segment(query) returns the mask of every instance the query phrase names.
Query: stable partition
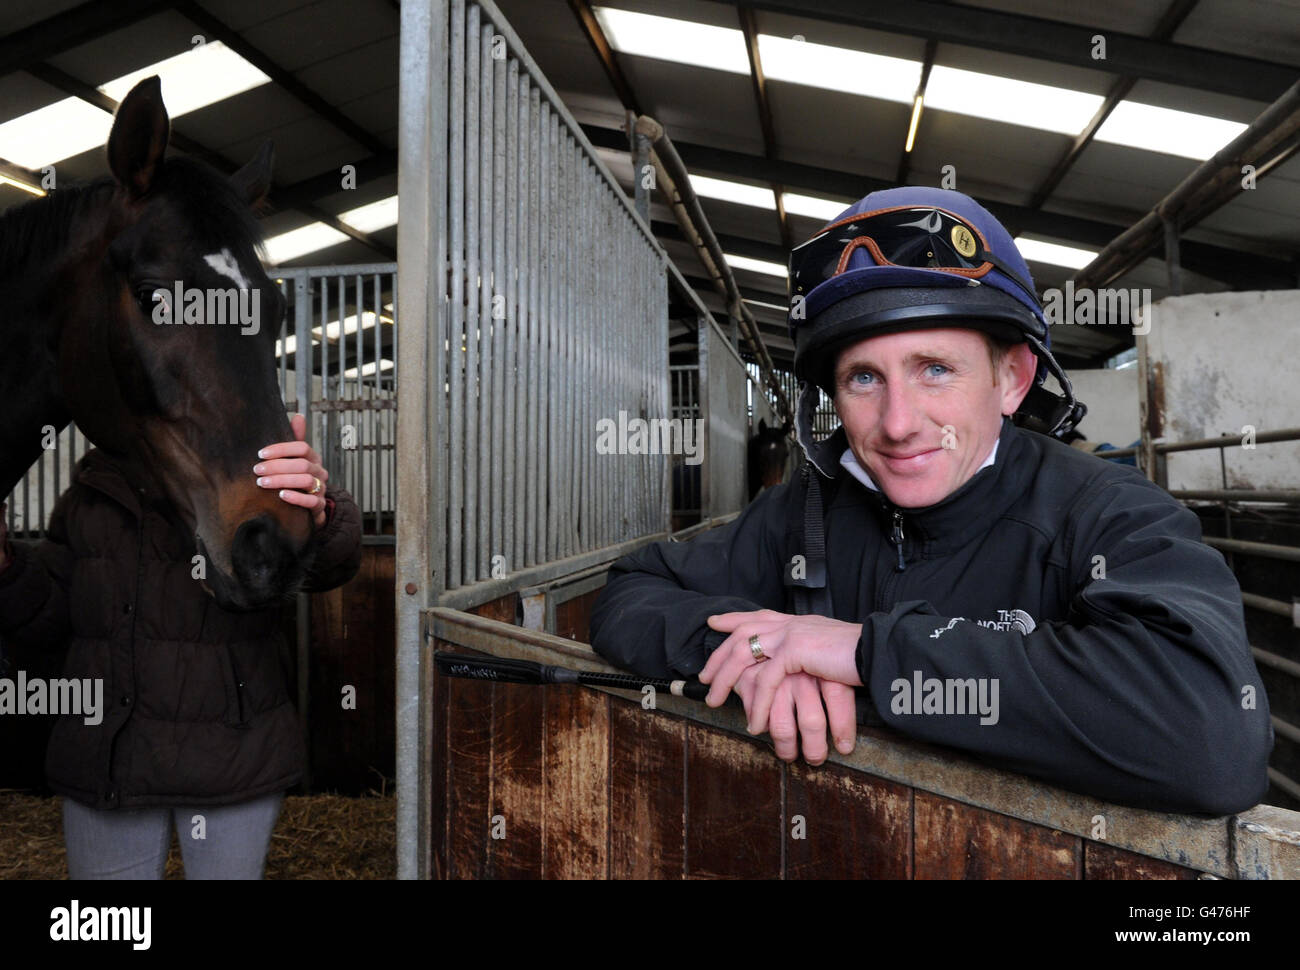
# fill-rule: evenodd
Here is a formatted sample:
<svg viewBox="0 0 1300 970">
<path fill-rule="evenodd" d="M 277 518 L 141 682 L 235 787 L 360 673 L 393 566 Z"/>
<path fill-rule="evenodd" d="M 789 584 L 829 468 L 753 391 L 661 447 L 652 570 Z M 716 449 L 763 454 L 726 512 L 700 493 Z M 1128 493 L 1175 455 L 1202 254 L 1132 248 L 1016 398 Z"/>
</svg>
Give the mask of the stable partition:
<svg viewBox="0 0 1300 970">
<path fill-rule="evenodd" d="M 419 613 L 429 605 L 479 605 L 558 576 L 606 563 L 640 542 L 668 535 L 671 434 L 668 359 L 668 260 L 590 143 L 495 6 L 487 0 L 408 0 L 401 7 L 399 186 L 400 199 L 398 301 L 403 336 L 398 348 L 397 691 L 399 877 L 429 875 L 431 857 L 422 825 L 436 792 L 423 754 L 433 742 L 422 685 Z"/>
<path fill-rule="evenodd" d="M 700 400 L 706 448 L 702 479 L 703 517 L 712 518 L 738 511 L 747 504 L 746 449 L 748 435 L 748 373 L 744 363 L 730 341 L 711 318 L 701 318 L 698 343 Z"/>
<path fill-rule="evenodd" d="M 443 678 L 427 663 L 425 689 L 436 742 L 427 753 L 435 783 L 428 828 L 435 876 L 447 878 L 844 878 L 1263 879 L 1300 878 L 1300 814 L 1263 805 L 1236 816 L 1210 818 L 1150 812 L 1107 803 L 983 765 L 951 750 L 914 742 L 889 731 L 862 729 L 852 755 L 833 753 L 825 765 L 783 764 L 765 742 L 748 736 L 742 712 L 658 694 L 647 710 L 646 694 L 565 686 L 535 687 Z M 500 622 L 487 616 L 434 608 L 425 617 L 426 650 L 472 651 L 591 670 L 612 670 L 584 644 Z"/>
</svg>

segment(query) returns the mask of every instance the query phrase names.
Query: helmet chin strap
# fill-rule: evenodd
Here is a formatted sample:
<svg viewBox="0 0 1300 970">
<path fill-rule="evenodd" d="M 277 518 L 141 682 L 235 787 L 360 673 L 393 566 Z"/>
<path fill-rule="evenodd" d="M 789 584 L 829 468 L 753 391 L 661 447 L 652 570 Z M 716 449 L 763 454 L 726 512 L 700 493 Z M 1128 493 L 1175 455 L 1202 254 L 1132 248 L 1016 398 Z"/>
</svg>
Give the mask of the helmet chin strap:
<svg viewBox="0 0 1300 970">
<path fill-rule="evenodd" d="M 796 406 L 795 425 L 796 439 L 809 463 L 825 478 L 833 478 L 836 473 L 835 468 L 824 468 L 817 460 L 816 455 L 818 448 L 813 436 L 813 421 L 819 400 L 820 389 L 816 383 L 804 380 L 801 384 Z"/>
<path fill-rule="evenodd" d="M 1016 413 L 1029 416 L 1045 426 L 1047 434 L 1060 438 L 1070 431 L 1080 422 L 1087 412 L 1086 406 L 1075 397 L 1071 382 L 1048 348 L 1033 336 L 1026 333 L 1025 338 L 1038 358 L 1045 363 L 1062 388 L 1065 396 L 1059 396 L 1048 391 L 1039 384 L 1033 384 Z"/>
</svg>

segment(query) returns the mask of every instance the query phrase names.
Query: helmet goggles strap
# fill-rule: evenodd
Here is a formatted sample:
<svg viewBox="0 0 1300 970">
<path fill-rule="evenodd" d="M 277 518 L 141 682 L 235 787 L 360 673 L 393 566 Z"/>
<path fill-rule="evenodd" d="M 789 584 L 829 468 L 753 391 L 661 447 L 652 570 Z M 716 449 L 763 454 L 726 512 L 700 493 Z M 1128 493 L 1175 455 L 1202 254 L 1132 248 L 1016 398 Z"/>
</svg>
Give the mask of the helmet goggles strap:
<svg viewBox="0 0 1300 970">
<path fill-rule="evenodd" d="M 978 228 L 958 215 L 942 208 L 905 206 L 884 209 L 848 217 L 826 227 L 820 233 L 791 251 L 788 266 L 792 301 L 797 296 L 806 297 L 815 287 L 847 270 L 849 258 L 858 247 L 867 248 L 876 264 L 942 271 L 972 279 L 979 279 L 995 268 L 1020 287 L 1036 305 L 1038 298 L 1026 281 L 990 252 L 986 240 Z"/>
</svg>

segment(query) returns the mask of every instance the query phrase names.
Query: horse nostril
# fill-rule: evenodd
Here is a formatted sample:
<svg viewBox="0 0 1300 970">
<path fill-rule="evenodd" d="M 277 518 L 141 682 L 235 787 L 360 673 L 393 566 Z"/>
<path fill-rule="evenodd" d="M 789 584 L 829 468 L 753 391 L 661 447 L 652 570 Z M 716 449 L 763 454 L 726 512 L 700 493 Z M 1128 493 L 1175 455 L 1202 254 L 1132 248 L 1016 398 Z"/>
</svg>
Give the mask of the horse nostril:
<svg viewBox="0 0 1300 970">
<path fill-rule="evenodd" d="M 232 545 L 232 566 L 237 580 L 249 592 L 261 596 L 271 596 L 284 592 L 296 575 L 296 560 L 288 538 L 273 519 L 263 516 L 243 522 L 236 533 Z"/>
</svg>

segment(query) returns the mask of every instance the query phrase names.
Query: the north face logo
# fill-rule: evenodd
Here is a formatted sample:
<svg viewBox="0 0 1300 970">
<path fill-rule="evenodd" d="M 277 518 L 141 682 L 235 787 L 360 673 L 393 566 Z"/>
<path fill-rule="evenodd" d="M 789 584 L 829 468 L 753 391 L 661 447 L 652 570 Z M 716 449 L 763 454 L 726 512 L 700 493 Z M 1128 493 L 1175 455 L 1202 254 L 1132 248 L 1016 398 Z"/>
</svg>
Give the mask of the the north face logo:
<svg viewBox="0 0 1300 970">
<path fill-rule="evenodd" d="M 1036 623 L 1032 616 L 1025 611 L 1018 609 L 1005 610 L 997 609 L 998 618 L 994 620 L 976 620 L 977 625 L 998 630 L 1012 630 L 1027 636 L 1036 628 Z"/>
</svg>

